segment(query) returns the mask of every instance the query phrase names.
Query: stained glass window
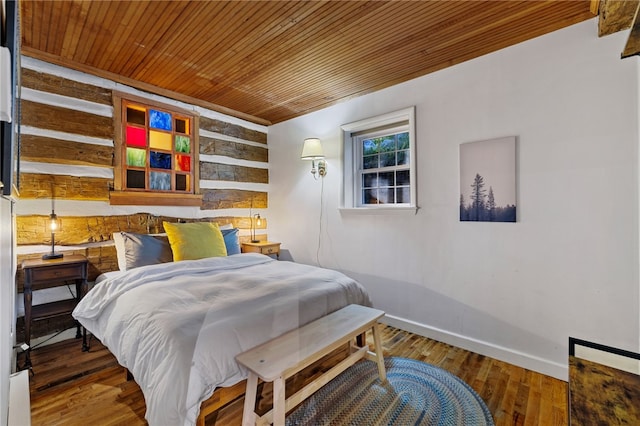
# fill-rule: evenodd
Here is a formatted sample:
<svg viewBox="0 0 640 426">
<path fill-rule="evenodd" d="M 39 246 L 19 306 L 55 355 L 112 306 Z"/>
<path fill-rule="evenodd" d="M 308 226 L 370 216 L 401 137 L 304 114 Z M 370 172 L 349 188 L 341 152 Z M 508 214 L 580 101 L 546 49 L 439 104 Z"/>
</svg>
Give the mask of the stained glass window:
<svg viewBox="0 0 640 426">
<path fill-rule="evenodd" d="M 178 135 L 176 135 L 176 143 L 175 150 L 178 152 L 185 153 L 189 153 L 190 151 L 190 138 L 186 136 Z"/>
<path fill-rule="evenodd" d="M 159 129 L 170 131 L 172 130 L 171 122 L 172 124 L 171 114 L 167 112 L 159 111 L 153 109 L 149 109 L 150 124 L 148 125 L 152 128 Z"/>
<path fill-rule="evenodd" d="M 126 143 L 130 146 L 134 146 L 145 147 L 147 144 L 146 136 L 146 132 L 144 128 L 135 127 L 131 126 L 126 126 Z"/>
<path fill-rule="evenodd" d="M 191 157 L 186 155 L 176 155 L 176 170 L 181 171 L 190 171 L 191 161 Z"/>
<path fill-rule="evenodd" d="M 194 147 L 193 132 L 193 118 L 169 108 L 152 107 L 123 99 L 121 157 L 122 189 L 130 190 L 193 193 L 193 151 Z"/>
</svg>

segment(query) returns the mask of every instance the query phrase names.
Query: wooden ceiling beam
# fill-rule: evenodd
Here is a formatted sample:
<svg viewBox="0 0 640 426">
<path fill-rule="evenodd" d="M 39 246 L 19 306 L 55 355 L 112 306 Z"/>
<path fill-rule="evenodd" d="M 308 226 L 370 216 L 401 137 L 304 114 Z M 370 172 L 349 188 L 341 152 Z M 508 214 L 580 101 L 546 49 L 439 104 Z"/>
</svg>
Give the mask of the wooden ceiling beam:
<svg viewBox="0 0 640 426">
<path fill-rule="evenodd" d="M 640 54 L 640 21 L 638 18 L 640 11 L 640 2 L 636 9 L 630 34 L 629 34 L 627 42 L 623 51 L 621 57 L 624 58 Z"/>
<path fill-rule="evenodd" d="M 631 28 L 638 4 L 640 4 L 640 0 L 600 0 L 598 8 L 598 33 L 600 37 L 608 35 Z M 592 3 L 592 11 L 593 9 L 593 3 L 598 1 L 594 0 Z"/>
</svg>

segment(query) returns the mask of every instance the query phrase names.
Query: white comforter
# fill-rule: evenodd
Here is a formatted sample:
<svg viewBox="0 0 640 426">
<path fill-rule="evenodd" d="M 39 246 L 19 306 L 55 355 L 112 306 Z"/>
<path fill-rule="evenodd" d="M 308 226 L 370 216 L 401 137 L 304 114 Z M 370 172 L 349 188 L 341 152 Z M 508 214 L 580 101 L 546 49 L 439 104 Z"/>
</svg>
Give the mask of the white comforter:
<svg viewBox="0 0 640 426">
<path fill-rule="evenodd" d="M 247 377 L 246 371 L 237 365 L 234 356 L 261 343 L 352 303 L 371 306 L 371 301 L 362 286 L 339 272 L 290 262 L 277 261 L 260 254 L 243 254 L 232 256 L 154 265 L 137 268 L 99 283 L 84 297 L 73 312 L 73 316 L 108 347 L 122 365 L 128 368 L 143 391 L 147 407 L 146 418 L 150 425 L 191 425 L 195 423 L 202 401 L 210 397 L 216 387 L 232 385 Z"/>
</svg>

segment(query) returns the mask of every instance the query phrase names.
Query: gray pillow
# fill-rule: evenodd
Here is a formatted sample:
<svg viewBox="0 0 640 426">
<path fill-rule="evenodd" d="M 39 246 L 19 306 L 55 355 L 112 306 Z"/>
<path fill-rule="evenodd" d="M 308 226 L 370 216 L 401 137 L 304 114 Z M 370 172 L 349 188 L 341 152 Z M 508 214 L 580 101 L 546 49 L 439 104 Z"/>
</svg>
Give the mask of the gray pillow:
<svg viewBox="0 0 640 426">
<path fill-rule="evenodd" d="M 138 267 L 148 265 L 171 262 L 173 261 L 173 256 L 170 245 L 166 236 L 155 236 L 140 234 L 121 232 L 124 242 L 126 266 L 127 270 Z"/>
</svg>

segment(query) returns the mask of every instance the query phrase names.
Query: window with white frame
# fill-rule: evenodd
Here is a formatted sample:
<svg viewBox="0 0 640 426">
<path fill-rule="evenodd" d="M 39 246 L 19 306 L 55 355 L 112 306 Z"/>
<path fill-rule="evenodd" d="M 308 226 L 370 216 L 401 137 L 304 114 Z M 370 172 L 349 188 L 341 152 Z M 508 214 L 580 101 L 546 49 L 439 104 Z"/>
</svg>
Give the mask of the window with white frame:
<svg viewBox="0 0 640 426">
<path fill-rule="evenodd" d="M 342 126 L 344 147 L 344 209 L 389 209 L 416 208 L 415 155 L 415 107 L 347 124 Z"/>
</svg>

